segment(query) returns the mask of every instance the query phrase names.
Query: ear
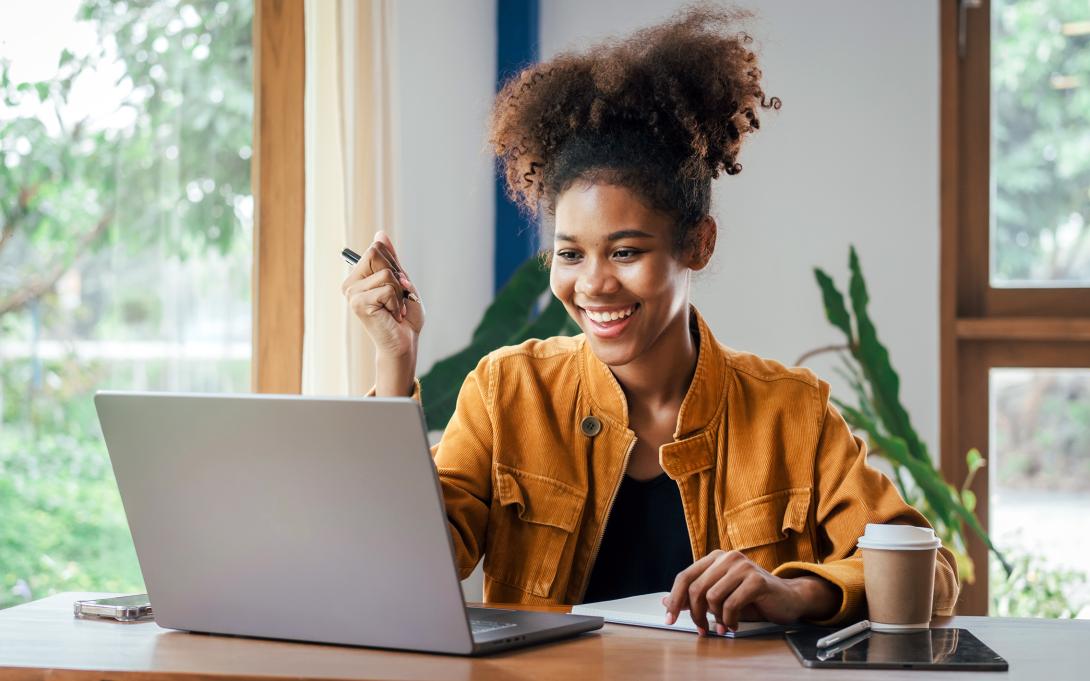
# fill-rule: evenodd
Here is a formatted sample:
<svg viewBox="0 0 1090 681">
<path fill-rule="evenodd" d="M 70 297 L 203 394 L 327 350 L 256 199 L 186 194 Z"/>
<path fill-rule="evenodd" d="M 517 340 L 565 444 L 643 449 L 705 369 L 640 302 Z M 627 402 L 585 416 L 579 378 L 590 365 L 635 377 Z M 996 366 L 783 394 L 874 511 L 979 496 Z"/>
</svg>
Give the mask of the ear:
<svg viewBox="0 0 1090 681">
<path fill-rule="evenodd" d="M 705 215 L 689 233 L 686 246 L 686 266 L 693 271 L 703 270 L 710 260 L 715 248 L 718 228 L 714 218 Z"/>
</svg>

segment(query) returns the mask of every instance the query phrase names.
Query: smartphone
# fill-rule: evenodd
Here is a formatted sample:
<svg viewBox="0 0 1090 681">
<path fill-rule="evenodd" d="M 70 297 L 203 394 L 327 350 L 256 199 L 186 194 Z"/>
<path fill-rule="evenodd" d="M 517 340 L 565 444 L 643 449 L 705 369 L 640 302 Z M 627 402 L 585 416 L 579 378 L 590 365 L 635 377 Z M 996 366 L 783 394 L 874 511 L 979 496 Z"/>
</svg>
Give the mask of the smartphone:
<svg viewBox="0 0 1090 681">
<path fill-rule="evenodd" d="M 150 617 L 154 614 L 147 594 L 139 594 L 117 597 L 76 601 L 74 605 L 74 614 L 78 617 L 92 617 L 112 619 L 125 622 L 131 622 Z"/>
</svg>

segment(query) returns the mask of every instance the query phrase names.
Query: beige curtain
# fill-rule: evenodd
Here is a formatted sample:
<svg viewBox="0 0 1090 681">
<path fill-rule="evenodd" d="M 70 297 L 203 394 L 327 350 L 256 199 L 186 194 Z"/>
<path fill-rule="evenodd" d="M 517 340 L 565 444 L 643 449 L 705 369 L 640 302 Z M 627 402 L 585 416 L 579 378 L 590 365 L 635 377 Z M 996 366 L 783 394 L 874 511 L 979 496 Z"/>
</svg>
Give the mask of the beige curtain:
<svg viewBox="0 0 1090 681">
<path fill-rule="evenodd" d="M 306 0 L 305 174 L 306 186 L 304 277 L 304 337 L 302 391 L 306 394 L 364 394 L 374 382 L 374 351 L 360 323 L 348 307 L 339 289 L 348 270 L 339 253 L 345 246 L 362 253 L 380 228 L 393 234 L 394 219 L 390 77 L 392 51 L 387 40 L 391 33 L 393 3 L 389 0 Z"/>
</svg>

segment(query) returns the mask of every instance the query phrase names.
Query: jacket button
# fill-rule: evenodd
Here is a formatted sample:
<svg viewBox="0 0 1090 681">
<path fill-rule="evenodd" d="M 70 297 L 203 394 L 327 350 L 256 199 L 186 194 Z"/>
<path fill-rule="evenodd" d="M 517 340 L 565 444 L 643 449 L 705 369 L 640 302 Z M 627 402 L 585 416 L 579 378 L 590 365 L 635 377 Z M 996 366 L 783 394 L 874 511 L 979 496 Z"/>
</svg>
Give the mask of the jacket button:
<svg viewBox="0 0 1090 681">
<path fill-rule="evenodd" d="M 581 429 L 584 435 L 588 437 L 594 437 L 600 432 L 602 427 L 599 419 L 594 416 L 586 416 L 581 423 Z"/>
</svg>

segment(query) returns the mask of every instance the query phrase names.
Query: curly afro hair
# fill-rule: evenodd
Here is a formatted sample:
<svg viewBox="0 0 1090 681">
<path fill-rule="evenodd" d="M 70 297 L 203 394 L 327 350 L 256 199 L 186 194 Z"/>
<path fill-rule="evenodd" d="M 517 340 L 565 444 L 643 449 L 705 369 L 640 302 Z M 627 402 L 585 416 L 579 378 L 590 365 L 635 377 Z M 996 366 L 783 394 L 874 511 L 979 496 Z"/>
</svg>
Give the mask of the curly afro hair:
<svg viewBox="0 0 1090 681">
<path fill-rule="evenodd" d="M 682 248 L 691 229 L 710 211 L 710 182 L 722 172 L 733 175 L 743 169 L 737 159 L 744 137 L 759 128 L 758 109 L 780 108 L 779 98 L 765 99 L 756 56 L 748 46 L 753 38 L 734 27 L 750 16 L 742 10 L 724 10 L 702 5 L 684 10 L 666 23 L 641 30 L 624 39 L 604 42 L 582 53 L 567 53 L 525 69 L 508 81 L 498 95 L 491 116 L 489 141 L 503 166 L 509 195 L 531 215 L 555 215 L 556 199 L 576 182 L 622 185 L 643 197 L 651 207 L 665 212 L 676 219 L 675 247 Z"/>
</svg>

